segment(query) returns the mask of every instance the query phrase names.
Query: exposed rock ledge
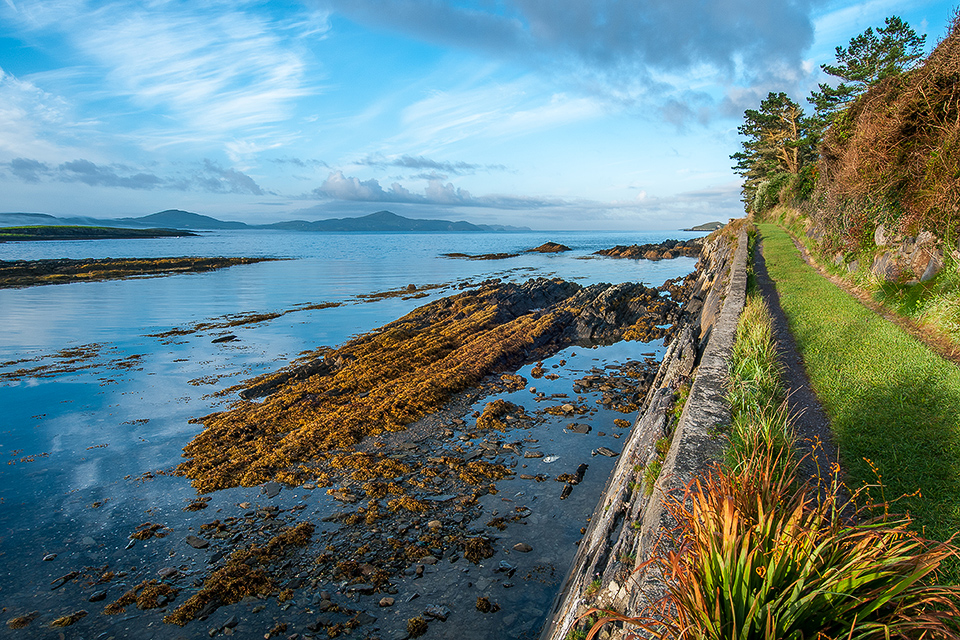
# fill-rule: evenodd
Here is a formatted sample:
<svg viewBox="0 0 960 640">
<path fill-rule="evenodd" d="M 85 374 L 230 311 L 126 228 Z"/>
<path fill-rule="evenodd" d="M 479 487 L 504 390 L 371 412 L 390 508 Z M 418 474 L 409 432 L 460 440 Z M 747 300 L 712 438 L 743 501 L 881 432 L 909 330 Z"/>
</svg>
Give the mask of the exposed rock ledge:
<svg viewBox="0 0 960 640">
<path fill-rule="evenodd" d="M 697 238 L 685 241 L 671 240 L 666 240 L 660 243 L 624 246 L 618 245 L 612 248 L 598 251 L 593 254 L 617 258 L 657 260 L 681 257 L 697 257 L 701 250 L 702 238 Z"/>
<path fill-rule="evenodd" d="M 632 570 L 656 553 L 664 553 L 660 533 L 671 526 L 663 505 L 666 494 L 681 495 L 685 485 L 719 456 L 722 444 L 715 431 L 718 424 L 730 423 L 729 409 L 724 399 L 728 377 L 728 366 L 738 319 L 745 301 L 747 249 L 746 229 L 742 226 L 735 243 L 722 233 L 709 237 L 702 247 L 699 277 L 682 315 L 681 324 L 647 396 L 644 411 L 636 423 L 596 507 L 573 564 L 542 630 L 541 640 L 563 640 L 579 616 L 594 606 L 633 615 L 663 594 L 665 585 L 651 572 L 634 574 Z M 651 497 L 635 484 L 634 465 L 646 465 L 657 456 L 655 443 L 666 434 L 677 388 L 692 380 L 690 393 Z M 622 638 L 625 631 L 612 624 L 606 627 L 600 637 Z M 590 585 L 599 578 L 600 588 Z"/>
</svg>

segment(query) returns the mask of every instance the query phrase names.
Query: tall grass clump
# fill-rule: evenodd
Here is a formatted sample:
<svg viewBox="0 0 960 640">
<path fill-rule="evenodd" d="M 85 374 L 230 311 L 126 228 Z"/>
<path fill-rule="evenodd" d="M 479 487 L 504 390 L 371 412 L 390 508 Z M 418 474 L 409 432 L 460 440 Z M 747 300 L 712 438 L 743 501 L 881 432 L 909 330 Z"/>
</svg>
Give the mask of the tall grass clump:
<svg viewBox="0 0 960 640">
<path fill-rule="evenodd" d="M 750 295 L 739 319 L 730 367 L 730 383 L 728 398 L 731 406 L 732 420 L 728 445 L 725 450 L 725 460 L 730 467 L 736 469 L 752 458 L 757 447 L 770 452 L 774 459 L 788 460 L 793 444 L 792 432 L 783 403 L 784 397 L 770 313 L 763 299 L 758 295 Z"/>
<path fill-rule="evenodd" d="M 960 612 L 957 588 L 932 585 L 941 562 L 957 552 L 949 545 L 929 543 L 907 529 L 907 522 L 875 520 L 851 524 L 844 521 L 835 493 L 824 499 L 808 486 L 797 487 L 796 463 L 784 465 L 769 452 L 759 453 L 738 472 L 718 467 L 689 485 L 685 499 L 667 505 L 679 524 L 673 535 L 682 545 L 669 559 L 670 603 L 676 614 L 665 633 L 666 637 L 706 639 L 855 638 L 925 637 L 960 638 Z"/>
<path fill-rule="evenodd" d="M 677 550 L 653 561 L 668 581 L 666 597 L 634 618 L 610 612 L 594 625 L 587 637 L 593 639 L 603 623 L 614 620 L 644 628 L 651 637 L 684 640 L 854 640 L 885 640 L 891 638 L 929 638 L 960 639 L 960 587 L 937 585 L 941 563 L 958 552 L 952 544 L 928 542 L 908 528 L 908 520 L 878 519 L 856 521 L 846 520 L 847 505 L 840 503 L 836 489 L 826 495 L 797 479 L 797 461 L 777 459 L 772 450 L 759 448 L 736 470 L 719 464 L 689 484 L 683 497 L 669 500 L 666 507 L 678 525 L 669 534 Z"/>
</svg>

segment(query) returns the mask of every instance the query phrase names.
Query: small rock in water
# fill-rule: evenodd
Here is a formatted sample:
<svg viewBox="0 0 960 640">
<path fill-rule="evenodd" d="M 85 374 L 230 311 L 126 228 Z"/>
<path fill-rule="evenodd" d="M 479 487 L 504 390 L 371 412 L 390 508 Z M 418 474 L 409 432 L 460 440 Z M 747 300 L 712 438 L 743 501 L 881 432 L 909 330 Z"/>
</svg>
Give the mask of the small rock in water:
<svg viewBox="0 0 960 640">
<path fill-rule="evenodd" d="M 363 611 L 355 615 L 353 619 L 359 624 L 362 625 L 369 624 L 376 621 L 376 618 L 369 614 Z"/>
<path fill-rule="evenodd" d="M 574 433 L 585 434 L 591 432 L 591 427 L 588 425 L 580 423 L 571 423 L 567 428 L 567 430 Z"/>
<path fill-rule="evenodd" d="M 230 334 L 222 336 L 216 338 L 211 341 L 213 343 L 223 343 L 232 341 L 237 339 L 237 336 L 233 334 Z"/>
<path fill-rule="evenodd" d="M 432 555 L 428 555 L 421 559 L 421 563 L 428 565 L 433 565 L 438 562 L 438 558 Z"/>
<path fill-rule="evenodd" d="M 544 454 L 540 451 L 525 451 L 523 457 L 528 459 L 532 459 L 543 458 Z"/>
<path fill-rule="evenodd" d="M 239 621 L 236 615 L 231 615 L 223 625 L 224 628 L 233 628 L 239 625 Z"/>
<path fill-rule="evenodd" d="M 438 520 L 433 520 L 429 522 L 428 523 L 427 527 L 433 530 L 437 530 L 442 528 L 442 522 Z"/>
<path fill-rule="evenodd" d="M 194 535 L 187 535 L 185 539 L 188 545 L 196 549 L 204 549 L 209 546 L 209 542 L 198 537 Z"/>
<path fill-rule="evenodd" d="M 173 567 L 165 567 L 160 569 L 157 573 L 162 577 L 167 578 L 174 576 L 178 573 L 177 569 Z"/>
<path fill-rule="evenodd" d="M 106 589 L 101 591 L 93 592 L 88 599 L 89 602 L 99 602 L 105 600 L 107 593 Z"/>
<path fill-rule="evenodd" d="M 526 553 L 532 551 L 533 547 L 527 543 L 521 542 L 514 545 L 513 548 L 514 550 L 519 552 Z"/>
<path fill-rule="evenodd" d="M 379 602 L 379 607 L 390 607 L 394 605 L 395 599 L 391 597 L 383 597 Z"/>
<path fill-rule="evenodd" d="M 266 494 L 267 498 L 272 498 L 278 495 L 281 489 L 281 485 L 274 481 L 268 481 L 263 485 L 262 492 Z"/>
<path fill-rule="evenodd" d="M 44 561 L 51 561 L 55 559 L 56 559 L 57 555 L 56 553 L 49 553 L 51 554 L 47 554 L 41 559 Z"/>
<path fill-rule="evenodd" d="M 542 462 L 545 463 L 549 464 L 555 462 L 560 459 L 560 456 L 554 455 L 550 456 L 548 456 L 542 459 Z"/>
<path fill-rule="evenodd" d="M 430 617 L 444 622 L 450 615 L 450 611 L 447 607 L 439 605 L 430 605 L 425 608 L 424 613 Z"/>
<path fill-rule="evenodd" d="M 356 592 L 364 594 L 369 594 L 374 592 L 375 588 L 373 584 L 367 584 L 361 583 L 347 586 L 346 590 L 349 594 L 349 592 Z"/>
<path fill-rule="evenodd" d="M 593 455 L 597 455 L 597 454 L 609 457 L 615 457 L 619 455 L 618 453 L 606 447 L 600 447 L 593 451 Z"/>
<path fill-rule="evenodd" d="M 564 500 L 569 496 L 572 491 L 573 485 L 566 483 L 563 488 L 560 496 L 560 500 Z"/>
</svg>

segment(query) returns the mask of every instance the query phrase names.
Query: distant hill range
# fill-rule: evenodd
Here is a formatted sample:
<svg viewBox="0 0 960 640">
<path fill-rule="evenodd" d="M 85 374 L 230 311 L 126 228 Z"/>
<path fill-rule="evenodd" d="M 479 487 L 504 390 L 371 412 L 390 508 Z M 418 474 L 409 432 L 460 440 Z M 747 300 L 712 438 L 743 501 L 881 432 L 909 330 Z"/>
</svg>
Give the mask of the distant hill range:
<svg viewBox="0 0 960 640">
<path fill-rule="evenodd" d="M 475 232 L 508 231 L 530 231 L 528 227 L 514 227 L 502 225 L 476 225 L 468 222 L 426 219 L 410 219 L 385 210 L 355 218 L 328 219 L 315 221 L 295 220 L 263 225 L 251 225 L 241 222 L 222 221 L 212 217 L 180 210 L 167 210 L 145 216 L 114 219 L 103 219 L 87 217 L 73 217 L 63 218 L 37 213 L 0 213 L 0 226 L 59 225 L 107 226 L 133 228 L 155 228 L 160 227 L 191 230 L 270 229 L 325 232 Z"/>
</svg>

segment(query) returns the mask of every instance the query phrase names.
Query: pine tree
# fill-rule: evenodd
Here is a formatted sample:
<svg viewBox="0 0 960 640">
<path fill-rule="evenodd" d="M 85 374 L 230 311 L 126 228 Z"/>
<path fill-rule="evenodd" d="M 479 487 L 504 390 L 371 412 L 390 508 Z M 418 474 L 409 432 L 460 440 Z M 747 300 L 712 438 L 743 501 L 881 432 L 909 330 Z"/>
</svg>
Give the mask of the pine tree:
<svg viewBox="0 0 960 640">
<path fill-rule="evenodd" d="M 770 92 L 757 110 L 747 109 L 744 114 L 744 122 L 737 130 L 744 137 L 741 150 L 730 157 L 736 161 L 733 169 L 744 178 L 742 193 L 745 204 L 751 203 L 759 184 L 778 174 L 797 174 L 807 164 L 815 159 L 815 140 L 811 134 L 811 123 L 799 105 L 782 92 Z"/>
<path fill-rule="evenodd" d="M 825 83 L 819 84 L 819 92 L 812 92 L 808 102 L 814 105 L 817 116 L 824 125 L 829 125 L 835 113 L 844 110 L 848 104 L 872 86 L 888 77 L 897 75 L 909 69 L 922 57 L 926 39 L 926 35 L 918 36 L 909 25 L 896 15 L 885 19 L 885 26 L 876 30 L 869 28 L 863 33 L 851 39 L 847 48 L 836 46 L 836 65 L 822 64 L 821 68 L 824 72 L 842 80 L 835 88 Z"/>
</svg>

